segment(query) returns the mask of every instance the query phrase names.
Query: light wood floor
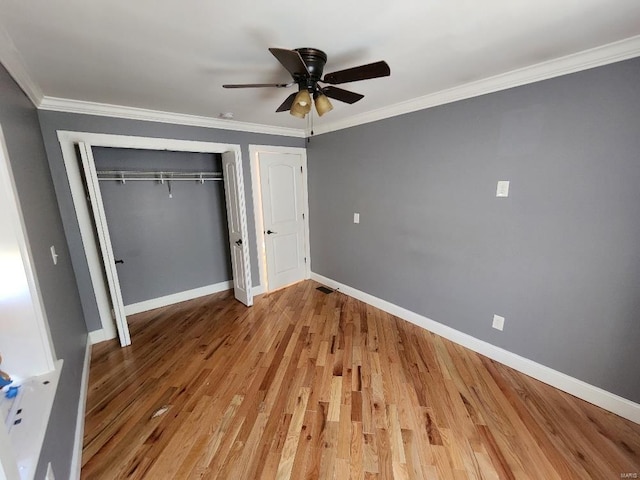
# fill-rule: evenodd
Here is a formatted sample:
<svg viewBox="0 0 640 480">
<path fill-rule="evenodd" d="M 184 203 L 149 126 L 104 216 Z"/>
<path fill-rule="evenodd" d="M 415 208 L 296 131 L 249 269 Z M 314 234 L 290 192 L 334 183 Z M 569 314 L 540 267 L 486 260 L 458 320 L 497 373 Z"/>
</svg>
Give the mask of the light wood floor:
<svg viewBox="0 0 640 480">
<path fill-rule="evenodd" d="M 213 478 L 226 479 L 532 479 L 619 479 L 623 473 L 640 473 L 640 426 L 604 411 L 340 293 L 325 294 L 316 290 L 318 284 L 308 281 L 259 298 L 251 309 L 238 304 L 227 292 L 133 316 L 130 322 L 133 345 L 122 350 L 114 340 L 93 348 L 84 440 L 82 477 L 88 479 L 142 478 L 151 479 Z"/>
</svg>

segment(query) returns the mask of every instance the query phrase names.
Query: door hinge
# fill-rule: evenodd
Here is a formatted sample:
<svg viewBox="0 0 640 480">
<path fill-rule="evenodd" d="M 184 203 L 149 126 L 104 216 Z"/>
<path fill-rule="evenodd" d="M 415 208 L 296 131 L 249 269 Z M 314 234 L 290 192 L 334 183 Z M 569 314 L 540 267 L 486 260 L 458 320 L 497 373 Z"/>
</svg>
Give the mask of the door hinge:
<svg viewBox="0 0 640 480">
<path fill-rule="evenodd" d="M 305 265 L 307 263 L 307 259 L 305 256 L 304 259 Z"/>
<path fill-rule="evenodd" d="M 302 174 L 303 172 L 303 168 L 301 165 L 300 170 Z"/>
<path fill-rule="evenodd" d="M 302 213 L 302 218 L 305 219 L 305 213 Z"/>
</svg>

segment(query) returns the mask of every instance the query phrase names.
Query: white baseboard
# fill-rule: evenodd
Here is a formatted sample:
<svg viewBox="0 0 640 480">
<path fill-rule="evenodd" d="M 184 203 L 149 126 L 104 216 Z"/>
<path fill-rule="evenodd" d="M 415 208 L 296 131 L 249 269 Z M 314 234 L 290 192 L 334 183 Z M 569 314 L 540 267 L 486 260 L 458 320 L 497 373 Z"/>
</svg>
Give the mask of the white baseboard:
<svg viewBox="0 0 640 480">
<path fill-rule="evenodd" d="M 124 311 L 127 316 L 181 302 L 227 290 L 233 288 L 233 281 L 226 281 L 215 284 L 206 286 L 177 293 L 124 306 Z"/>
<path fill-rule="evenodd" d="M 84 421 L 86 405 L 91 354 L 91 342 L 88 338 L 85 353 L 80 390 L 80 396 L 78 404 L 73 453 L 69 478 L 72 480 L 79 480 L 81 472 L 84 425 Z"/>
<path fill-rule="evenodd" d="M 252 288 L 251 292 L 253 296 L 257 296 L 262 294 L 265 293 L 265 290 L 263 285 L 259 285 L 252 287 Z"/>
<path fill-rule="evenodd" d="M 233 288 L 232 280 L 203 287 L 161 297 L 125 306 L 124 309 L 127 316 L 180 302 L 223 291 Z M 109 336 L 104 329 L 101 329 L 89 332 L 89 343 L 92 345 L 118 337 L 115 331 L 113 336 Z M 263 293 L 263 287 L 260 285 L 253 288 L 253 294 L 256 295 Z"/>
<path fill-rule="evenodd" d="M 331 279 L 311 272 L 311 279 L 335 289 L 343 293 L 403 319 L 510 367 L 545 383 L 584 400 L 636 423 L 640 424 L 640 405 L 624 398 L 538 363 L 454 329 L 411 311 Z"/>
<path fill-rule="evenodd" d="M 92 331 L 88 333 L 88 344 L 93 345 L 117 337 L 117 333 L 111 337 L 106 333 L 105 329 L 100 329 L 98 330 Z"/>
</svg>

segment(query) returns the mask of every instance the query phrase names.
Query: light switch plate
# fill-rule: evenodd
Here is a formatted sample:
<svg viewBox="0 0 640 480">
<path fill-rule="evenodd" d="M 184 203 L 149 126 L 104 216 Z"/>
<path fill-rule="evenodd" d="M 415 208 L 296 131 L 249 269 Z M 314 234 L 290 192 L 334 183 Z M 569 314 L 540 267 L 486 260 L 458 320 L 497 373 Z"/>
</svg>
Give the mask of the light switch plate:
<svg viewBox="0 0 640 480">
<path fill-rule="evenodd" d="M 360 214 L 358 213 L 354 213 L 353 220 L 354 224 L 359 224 L 360 222 Z"/>
<path fill-rule="evenodd" d="M 503 331 L 505 318 L 501 316 L 497 315 L 494 314 L 493 319 L 492 327 L 501 331 Z"/>
<path fill-rule="evenodd" d="M 509 183 L 511 182 L 507 181 L 503 180 L 504 181 L 498 181 L 497 186 L 496 196 L 499 197 L 508 197 L 509 191 Z"/>
<path fill-rule="evenodd" d="M 50 248 L 51 255 L 52 259 L 54 265 L 57 265 L 58 256 L 60 256 L 56 253 L 55 246 L 52 245 Z"/>
<path fill-rule="evenodd" d="M 52 467 L 51 463 L 48 463 L 47 470 L 45 478 L 45 480 L 55 480 L 55 478 Z"/>
</svg>

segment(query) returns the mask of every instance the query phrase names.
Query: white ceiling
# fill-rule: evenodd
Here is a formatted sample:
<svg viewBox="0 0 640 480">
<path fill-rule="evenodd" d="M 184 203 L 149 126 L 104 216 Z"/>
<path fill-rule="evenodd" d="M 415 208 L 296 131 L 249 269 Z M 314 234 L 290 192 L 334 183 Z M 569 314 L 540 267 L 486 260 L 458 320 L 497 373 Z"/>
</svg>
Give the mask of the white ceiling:
<svg viewBox="0 0 640 480">
<path fill-rule="evenodd" d="M 385 59 L 391 67 L 392 76 L 340 86 L 364 94 L 366 98 L 351 106 L 334 101 L 334 110 L 315 123 L 346 122 L 349 118 L 493 76 L 640 35 L 640 0 L 367 0 L 335 1 L 285 0 L 263 1 L 235 0 L 226 2 L 195 0 L 63 0 L 0 0 L 0 27 L 5 30 L 5 41 L 13 43 L 29 76 L 46 97 L 57 97 L 217 118 L 221 112 L 234 112 L 236 121 L 304 129 L 306 122 L 275 110 L 291 91 L 280 89 L 225 90 L 220 86 L 225 83 L 287 82 L 291 77 L 266 48 L 314 47 L 325 51 L 329 57 L 324 73 Z"/>
</svg>

